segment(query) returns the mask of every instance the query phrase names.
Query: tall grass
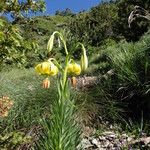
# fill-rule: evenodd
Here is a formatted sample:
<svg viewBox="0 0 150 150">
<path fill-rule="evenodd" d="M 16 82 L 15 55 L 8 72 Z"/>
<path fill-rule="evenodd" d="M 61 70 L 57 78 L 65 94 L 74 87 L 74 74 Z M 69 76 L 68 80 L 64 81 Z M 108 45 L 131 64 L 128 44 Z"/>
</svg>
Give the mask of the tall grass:
<svg viewBox="0 0 150 150">
<path fill-rule="evenodd" d="M 116 44 L 106 49 L 108 57 L 109 57 L 112 68 L 114 68 L 116 76 L 115 82 L 116 82 L 115 92 L 114 95 L 117 95 L 118 100 L 120 100 L 124 102 L 128 102 L 129 111 L 132 112 L 138 119 L 138 115 L 140 115 L 142 111 L 144 112 L 144 116 L 150 116 L 150 104 L 148 101 L 149 93 L 150 85 L 149 87 L 150 79 L 150 47 L 150 34 L 146 34 L 139 42 L 133 43 L 128 43 L 124 41 L 118 44 Z"/>
<path fill-rule="evenodd" d="M 87 73 L 91 75 L 95 74 L 100 76 L 100 79 L 94 89 L 93 88 L 87 96 L 91 96 L 91 101 L 96 104 L 98 108 L 98 112 L 101 117 L 113 121 L 117 121 L 118 119 L 123 122 L 124 119 L 129 119 L 129 117 L 140 120 L 141 111 L 144 118 L 150 117 L 150 105 L 149 101 L 150 89 L 150 34 L 148 33 L 135 43 L 130 42 L 122 41 L 118 43 L 109 44 L 106 46 L 99 48 L 102 50 L 97 55 L 93 54 L 90 61 L 91 65 L 90 72 Z M 113 76 L 107 78 L 101 78 L 108 70 L 113 69 L 115 73 Z"/>
<path fill-rule="evenodd" d="M 36 75 L 33 69 L 27 70 L 13 69 L 12 71 L 0 73 L 0 83 L 1 81 L 0 88 L 0 96 L 7 96 L 14 101 L 14 105 L 13 108 L 6 119 L 0 119 L 1 123 L 0 123 L 2 130 L 1 132 L 5 132 L 3 131 L 7 130 L 26 128 L 30 128 L 33 124 L 37 124 L 38 120 L 42 117 L 47 115 L 47 113 L 50 109 L 51 104 L 53 100 L 57 98 L 56 87 L 54 81 L 52 81 L 53 87 L 48 91 L 42 88 L 40 83 L 42 78 Z"/>
</svg>

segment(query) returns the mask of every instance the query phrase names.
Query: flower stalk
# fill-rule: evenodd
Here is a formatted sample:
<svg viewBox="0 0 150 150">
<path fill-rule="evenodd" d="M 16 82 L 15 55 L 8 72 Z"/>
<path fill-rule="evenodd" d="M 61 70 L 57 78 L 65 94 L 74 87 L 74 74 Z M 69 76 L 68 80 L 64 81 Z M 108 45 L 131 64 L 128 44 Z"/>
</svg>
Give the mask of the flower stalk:
<svg viewBox="0 0 150 150">
<path fill-rule="evenodd" d="M 75 109 L 74 100 L 71 100 L 70 95 L 70 87 L 69 89 L 70 84 L 68 78 L 70 75 L 74 80 L 75 78 L 74 76 L 80 75 L 80 74 L 82 70 L 82 67 L 84 72 L 87 67 L 87 63 L 88 63 L 85 49 L 83 44 L 78 44 L 81 45 L 82 49 L 83 62 L 82 62 L 81 66 L 74 61 L 69 54 L 67 49 L 66 42 L 62 34 L 57 31 L 55 31 L 51 36 L 48 42 L 47 48 L 49 52 L 53 49 L 55 36 L 57 35 L 64 47 L 66 58 L 64 64 L 60 64 L 55 58 L 49 58 L 48 61 L 42 63 L 37 65 L 35 68 L 36 72 L 41 75 L 46 75 L 46 79 L 44 80 L 43 85 L 45 88 L 49 88 L 50 85 L 49 78 L 57 75 L 57 82 L 58 96 L 59 96 L 58 100 L 54 100 L 52 106 L 51 115 L 52 115 L 51 119 L 47 120 L 44 120 L 42 123 L 45 128 L 45 137 L 42 141 L 40 145 L 45 147 L 40 147 L 40 149 L 42 149 L 46 147 L 49 147 L 45 150 L 75 150 L 79 143 L 80 135 L 80 129 L 78 125 L 75 121 Z"/>
</svg>

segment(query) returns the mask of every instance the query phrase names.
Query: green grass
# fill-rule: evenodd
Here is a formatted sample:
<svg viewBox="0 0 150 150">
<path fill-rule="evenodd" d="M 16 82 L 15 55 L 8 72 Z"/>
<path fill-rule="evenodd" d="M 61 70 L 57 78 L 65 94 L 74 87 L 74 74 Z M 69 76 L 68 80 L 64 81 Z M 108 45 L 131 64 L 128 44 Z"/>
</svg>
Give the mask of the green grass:
<svg viewBox="0 0 150 150">
<path fill-rule="evenodd" d="M 0 126 L 1 132 L 4 132 L 4 127 L 6 131 L 7 130 L 16 130 L 24 128 L 30 129 L 33 125 L 38 125 L 39 120 L 43 118 L 44 117 L 49 116 L 51 108 L 51 104 L 54 100 L 58 98 L 57 87 L 55 78 L 51 78 L 51 84 L 49 89 L 43 89 L 41 86 L 42 80 L 45 78 L 36 74 L 34 69 L 13 69 L 8 71 L 4 71 L 0 73 L 0 97 L 5 96 L 7 96 L 14 101 L 14 105 L 7 118 L 5 119 L 1 119 L 0 122 Z M 94 105 L 90 96 L 90 94 L 88 97 L 88 93 L 83 92 L 79 90 L 71 89 L 71 99 L 74 99 L 76 102 L 76 106 L 78 117 L 82 120 L 88 120 L 88 116 L 91 111 L 91 109 L 95 112 Z"/>
<path fill-rule="evenodd" d="M 52 89 L 51 87 L 49 90 L 42 89 L 41 84 L 43 79 L 44 78 L 37 75 L 36 74 L 33 69 L 28 70 L 14 69 L 12 71 L 0 73 L 0 83 L 1 81 L 0 88 L 0 96 L 7 96 L 14 101 L 14 106 L 8 117 L 1 122 L 1 128 L 5 127 L 6 131 L 8 129 L 13 129 L 30 128 L 33 124 L 37 124 L 38 120 L 49 112 L 51 104 L 52 101 L 56 98 L 57 98 L 56 86 L 54 81 L 52 78 L 51 85 Z"/>
<path fill-rule="evenodd" d="M 51 80 L 51 84 L 50 89 L 44 89 L 41 87 L 41 83 L 44 78 L 36 74 L 34 69 L 14 69 L 13 67 L 12 71 L 10 68 L 7 72 L 6 70 L 1 72 L 0 75 L 0 97 L 4 96 L 8 96 L 10 99 L 14 101 L 14 105 L 10 112 L 9 113 L 8 117 L 4 118 L 5 119 L 0 118 L 0 131 L 1 135 L 6 135 L 13 132 L 20 131 L 27 133 L 33 128 L 36 127 L 40 127 L 41 129 L 42 125 L 45 129 L 49 128 L 49 124 L 51 115 L 50 113 L 52 109 L 51 110 L 52 103 L 58 99 L 57 87 L 55 78 Z M 71 95 L 70 99 L 74 99 L 76 103 L 76 107 L 75 109 L 77 110 L 76 115 L 78 121 L 82 121 L 80 123 L 80 127 L 86 122 L 88 125 L 90 119 L 89 114 L 90 113 L 94 114 L 94 105 L 88 105 L 88 103 L 92 103 L 90 99 L 85 93 L 77 90 L 71 89 Z M 48 123 L 47 125 L 46 122 L 44 127 L 42 123 L 40 122 L 45 119 L 46 119 Z M 43 143 L 48 141 L 45 139 L 45 141 L 39 141 L 42 145 Z M 45 137 L 46 139 L 47 134 L 46 130 L 44 130 Z M 71 129 L 73 133 L 75 131 Z M 35 134 L 39 134 L 41 133 L 37 133 Z M 93 110 L 92 112 L 90 111 Z"/>
</svg>

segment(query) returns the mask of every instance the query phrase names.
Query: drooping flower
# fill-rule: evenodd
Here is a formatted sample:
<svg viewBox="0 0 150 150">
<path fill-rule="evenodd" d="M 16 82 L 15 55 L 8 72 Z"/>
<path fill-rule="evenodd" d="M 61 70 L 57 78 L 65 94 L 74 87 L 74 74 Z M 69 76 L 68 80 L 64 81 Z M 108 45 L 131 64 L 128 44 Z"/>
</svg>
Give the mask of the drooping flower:
<svg viewBox="0 0 150 150">
<path fill-rule="evenodd" d="M 58 73 L 58 69 L 57 66 L 56 66 L 51 62 L 44 62 L 40 64 L 38 64 L 35 68 L 36 72 L 42 75 L 46 75 L 53 76 L 57 74 Z"/>
<path fill-rule="evenodd" d="M 67 71 L 69 74 L 74 75 L 80 75 L 81 71 L 81 66 L 79 64 L 75 63 L 70 63 L 68 66 Z"/>
</svg>

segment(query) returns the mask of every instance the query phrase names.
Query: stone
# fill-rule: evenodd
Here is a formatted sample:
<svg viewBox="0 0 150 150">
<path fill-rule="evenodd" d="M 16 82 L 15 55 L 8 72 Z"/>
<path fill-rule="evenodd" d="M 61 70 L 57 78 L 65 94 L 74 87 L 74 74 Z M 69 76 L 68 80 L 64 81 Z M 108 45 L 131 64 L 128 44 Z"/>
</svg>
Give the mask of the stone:
<svg viewBox="0 0 150 150">
<path fill-rule="evenodd" d="M 92 144 L 96 145 L 98 148 L 99 141 L 98 143 L 97 139 L 93 139 L 92 142 Z"/>
<path fill-rule="evenodd" d="M 99 140 L 101 141 L 105 141 L 107 139 L 103 136 L 99 136 Z"/>
<path fill-rule="evenodd" d="M 89 140 L 85 138 L 86 139 L 82 139 L 81 144 L 79 147 L 83 147 L 81 148 L 85 149 L 89 148 L 93 146 Z"/>
</svg>

